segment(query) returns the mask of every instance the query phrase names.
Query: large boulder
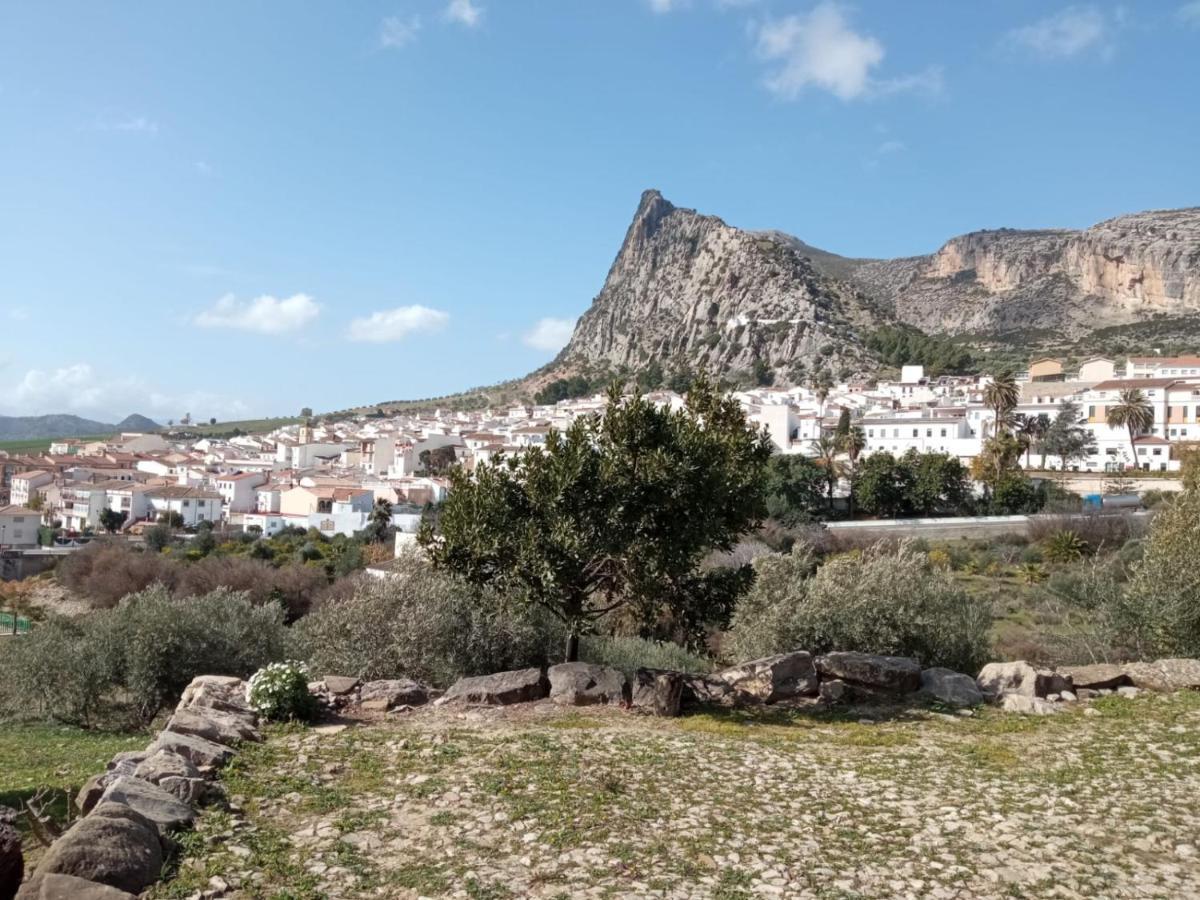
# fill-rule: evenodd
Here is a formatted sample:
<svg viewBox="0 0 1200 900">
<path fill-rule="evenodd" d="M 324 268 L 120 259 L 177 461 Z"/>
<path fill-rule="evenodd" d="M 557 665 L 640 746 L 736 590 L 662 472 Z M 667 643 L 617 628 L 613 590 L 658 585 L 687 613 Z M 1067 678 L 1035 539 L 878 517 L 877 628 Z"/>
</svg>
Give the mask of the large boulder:
<svg viewBox="0 0 1200 900">
<path fill-rule="evenodd" d="M 721 678 L 713 675 L 684 673 L 682 679 L 681 706 L 686 707 L 701 705 L 714 705 L 727 706 L 736 705 L 738 697 L 730 684 Z"/>
<path fill-rule="evenodd" d="M 853 652 L 833 652 L 817 657 L 816 667 L 822 679 L 839 679 L 853 686 L 859 686 L 894 693 L 916 692 L 921 686 L 921 667 L 915 658 L 887 656 Z"/>
<path fill-rule="evenodd" d="M 664 717 L 675 717 L 680 715 L 684 686 L 685 676 L 677 672 L 640 668 L 635 673 L 631 686 L 631 706 Z"/>
<path fill-rule="evenodd" d="M 246 696 L 247 684 L 240 679 L 227 676 L 198 676 L 185 688 L 175 711 L 198 707 L 217 710 L 239 718 L 246 724 L 252 727 L 257 725 L 258 718 L 257 714 L 250 705 Z"/>
<path fill-rule="evenodd" d="M 1120 665 L 1101 663 L 1080 666 L 1064 667 L 1059 671 L 1071 679 L 1075 689 L 1080 688 L 1094 690 L 1115 688 L 1130 683 L 1129 677 Z"/>
<path fill-rule="evenodd" d="M 23 886 L 17 896 L 18 900 L 136 900 L 135 895 L 116 888 L 82 879 L 75 876 L 62 874 L 37 874 Z"/>
<path fill-rule="evenodd" d="M 353 692 L 361 683 L 360 679 L 356 677 L 326 675 L 321 682 L 325 690 L 332 695 L 337 696 L 344 696 Z"/>
<path fill-rule="evenodd" d="M 1200 660 L 1183 658 L 1170 658 L 1149 662 L 1128 663 L 1122 667 L 1130 682 L 1138 688 L 1159 692 L 1171 692 L 1185 690 L 1200 690 Z"/>
<path fill-rule="evenodd" d="M 1035 668 L 1025 661 L 991 663 L 985 665 L 976 678 L 977 686 L 986 697 L 995 699 L 1007 694 L 1016 694 L 1029 697 L 1044 698 L 1052 694 L 1060 694 L 1064 691 L 1074 691 L 1074 685 L 1069 673 Z"/>
<path fill-rule="evenodd" d="M 16 811 L 6 807 L 0 807 L 0 900 L 11 900 L 16 894 L 23 880 L 24 867 L 20 835 L 16 827 Z"/>
<path fill-rule="evenodd" d="M 921 671 L 921 693 L 948 705 L 958 707 L 966 707 L 980 705 L 985 698 L 972 677 L 946 668 L 934 667 Z"/>
<path fill-rule="evenodd" d="M 190 735 L 228 746 L 233 746 L 243 741 L 261 741 L 261 736 L 257 729 L 243 718 L 217 709 L 192 706 L 177 710 L 168 721 L 165 730 L 177 733 Z"/>
<path fill-rule="evenodd" d="M 429 698 L 429 692 L 427 688 L 416 682 L 409 679 L 374 680 L 363 684 L 359 693 L 359 699 L 364 704 L 373 703 L 387 709 L 405 705 L 416 706 L 426 703 Z"/>
<path fill-rule="evenodd" d="M 135 894 L 157 881 L 162 868 L 163 852 L 159 832 L 155 824 L 131 807 L 120 803 L 102 802 L 87 816 L 76 823 L 48 849 L 36 871 L 35 879 L 55 874 L 70 875 Z"/>
<path fill-rule="evenodd" d="M 160 834 L 164 836 L 191 824 L 196 814 L 192 808 L 161 788 L 139 778 L 121 776 L 116 779 L 106 790 L 100 801 L 100 805 L 112 803 L 124 805 L 134 810 L 155 824 Z"/>
<path fill-rule="evenodd" d="M 816 694 L 818 679 L 811 654 L 805 651 L 795 651 L 743 663 L 717 673 L 716 677 L 724 681 L 738 694 L 758 702 L 771 703 L 795 697 Z"/>
<path fill-rule="evenodd" d="M 229 747 L 197 736 L 164 730 L 147 749 L 150 754 L 165 749 L 184 757 L 197 767 L 201 769 L 223 766 L 235 755 L 235 751 Z"/>
<path fill-rule="evenodd" d="M 459 701 L 496 705 L 507 705 L 540 700 L 546 698 L 549 692 L 549 681 L 541 668 L 530 668 L 487 675 L 463 678 L 455 682 L 442 698 L 442 702 Z"/>
<path fill-rule="evenodd" d="M 596 705 L 618 705 L 629 700 L 629 687 L 625 675 L 619 670 L 594 664 L 581 662 L 571 662 L 552 666 L 548 672 L 550 687 L 550 699 L 561 705 L 577 706 Z"/>
</svg>

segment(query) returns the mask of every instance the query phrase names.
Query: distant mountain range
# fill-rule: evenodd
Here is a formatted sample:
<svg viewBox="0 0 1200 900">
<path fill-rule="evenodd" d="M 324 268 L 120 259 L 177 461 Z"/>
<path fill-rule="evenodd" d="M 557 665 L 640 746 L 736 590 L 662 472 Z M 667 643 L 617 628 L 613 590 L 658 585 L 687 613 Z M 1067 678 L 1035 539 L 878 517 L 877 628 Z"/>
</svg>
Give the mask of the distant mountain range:
<svg viewBox="0 0 1200 900">
<path fill-rule="evenodd" d="M 115 424 L 106 423 L 66 414 L 53 414 L 40 416 L 18 417 L 0 416 L 0 441 L 51 438 L 63 438 L 90 435 L 103 435 L 124 432 L 141 432 L 157 430 L 160 426 L 156 422 L 142 415 L 134 414 Z"/>
<path fill-rule="evenodd" d="M 879 366 L 867 338 L 880 326 L 898 326 L 957 338 L 1000 342 L 1031 350 L 1035 338 L 1081 340 L 1101 329 L 1124 328 L 1176 316 L 1200 335 L 1200 208 L 1141 212 L 1112 219 L 1084 230 L 989 230 L 954 237 L 930 255 L 890 260 L 848 258 L 812 246 L 782 232 L 741 230 L 711 216 L 676 207 L 654 190 L 645 192 L 601 291 L 578 322 L 572 338 L 555 362 L 537 375 L 544 379 L 560 372 L 702 365 L 715 374 L 771 370 L 776 384 L 794 381 L 817 368 L 867 373 Z"/>
</svg>

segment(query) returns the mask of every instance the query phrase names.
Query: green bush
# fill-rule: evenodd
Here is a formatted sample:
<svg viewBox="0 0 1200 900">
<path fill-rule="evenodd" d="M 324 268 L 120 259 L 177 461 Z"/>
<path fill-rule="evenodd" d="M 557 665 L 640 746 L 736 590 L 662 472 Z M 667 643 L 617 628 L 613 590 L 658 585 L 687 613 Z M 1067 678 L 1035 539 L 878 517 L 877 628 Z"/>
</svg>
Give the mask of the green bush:
<svg viewBox="0 0 1200 900">
<path fill-rule="evenodd" d="M 507 602 L 492 591 L 473 587 L 414 558 L 400 563 L 393 578 L 362 581 L 350 597 L 327 602 L 294 626 L 298 652 L 316 675 L 337 674 L 371 679 L 405 676 L 443 688 L 460 677 L 543 664 L 560 654 L 566 636 L 561 626 L 540 608 Z"/>
<path fill-rule="evenodd" d="M 1191 490 L 1180 494 L 1174 502 L 1163 507 L 1156 513 L 1149 536 L 1145 541 L 1142 560 L 1135 567 L 1122 617 L 1128 640 L 1144 659 L 1159 656 L 1200 657 L 1200 490 Z"/>
<path fill-rule="evenodd" d="M 311 719 L 315 711 L 315 701 L 308 689 L 308 673 L 303 664 L 296 662 L 279 662 L 268 664 L 250 677 L 247 687 L 247 700 L 259 715 L 274 721 L 305 720 Z"/>
<path fill-rule="evenodd" d="M 635 637 L 617 637 L 589 636 L 580 640 L 580 660 L 612 667 L 631 675 L 639 668 L 661 669 L 702 674 L 713 670 L 713 661 L 707 657 L 692 654 L 680 645 L 670 642 L 657 642 Z"/>
<path fill-rule="evenodd" d="M 115 609 L 96 611 L 72 621 L 53 620 L 12 644 L 0 658 L 0 710 L 11 716 L 29 715 L 85 725 L 96 725 L 101 718 L 116 715 L 142 723 L 149 721 L 162 707 L 174 704 L 184 687 L 198 674 L 221 674 L 245 677 L 267 663 L 283 658 L 288 638 L 280 606 L 255 606 L 242 594 L 221 590 L 183 600 L 173 598 L 163 587 L 157 586 L 125 598 Z"/>
<path fill-rule="evenodd" d="M 1060 530 L 1050 535 L 1044 542 L 1044 556 L 1047 561 L 1058 563 L 1067 563 L 1077 561 L 1087 554 L 1090 548 L 1088 544 L 1077 534 L 1073 531 L 1067 530 Z"/>
<path fill-rule="evenodd" d="M 925 666 L 938 665 L 972 673 L 987 659 L 990 610 L 986 601 L 971 597 L 955 585 L 948 573 L 930 568 L 926 557 L 904 543 L 892 549 L 876 546 L 862 553 L 833 558 L 807 577 L 812 562 L 810 552 L 762 558 L 755 563 L 758 579 L 736 609 L 728 643 L 729 654 L 736 659 L 746 659 L 798 649 L 817 653 L 844 650 L 917 657 Z"/>
</svg>

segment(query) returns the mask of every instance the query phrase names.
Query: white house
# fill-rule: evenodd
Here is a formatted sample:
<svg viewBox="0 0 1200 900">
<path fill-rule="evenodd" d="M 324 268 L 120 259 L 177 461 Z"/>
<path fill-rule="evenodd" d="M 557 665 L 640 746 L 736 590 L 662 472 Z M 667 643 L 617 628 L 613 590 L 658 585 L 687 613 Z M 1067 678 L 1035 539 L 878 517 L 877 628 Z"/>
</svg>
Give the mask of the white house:
<svg viewBox="0 0 1200 900">
<path fill-rule="evenodd" d="M 38 542 L 38 531 L 41 524 L 41 514 L 37 511 L 16 505 L 0 507 L 0 549 L 21 549 L 35 547 Z"/>
<path fill-rule="evenodd" d="M 50 473 L 42 470 L 33 470 L 15 474 L 12 478 L 10 498 L 13 505 L 21 507 L 28 507 L 29 503 L 37 494 L 39 488 L 44 488 L 52 483 L 53 477 Z"/>
<path fill-rule="evenodd" d="M 184 527 L 192 527 L 202 521 L 217 522 L 221 519 L 222 498 L 219 493 L 181 485 L 164 486 L 147 490 L 147 496 L 155 516 L 159 517 L 173 513 L 180 514 Z"/>
<path fill-rule="evenodd" d="M 258 501 L 255 489 L 266 482 L 266 476 L 260 472 L 243 472 L 243 473 L 220 475 L 216 481 L 217 492 L 221 495 L 225 513 L 246 512 L 254 510 Z"/>
</svg>

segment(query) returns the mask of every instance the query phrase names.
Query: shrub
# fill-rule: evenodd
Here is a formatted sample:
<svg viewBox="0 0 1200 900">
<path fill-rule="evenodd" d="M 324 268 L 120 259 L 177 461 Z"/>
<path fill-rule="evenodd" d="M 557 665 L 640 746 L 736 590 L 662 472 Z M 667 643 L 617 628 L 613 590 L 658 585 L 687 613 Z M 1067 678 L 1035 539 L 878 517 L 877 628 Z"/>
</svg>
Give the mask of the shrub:
<svg viewBox="0 0 1200 900">
<path fill-rule="evenodd" d="M 115 607 L 122 597 L 145 589 L 156 583 L 174 587 L 178 564 L 158 553 L 135 551 L 123 542 L 95 541 L 63 560 L 57 570 L 59 580 L 70 590 L 88 600 L 94 608 L 105 609 Z"/>
<path fill-rule="evenodd" d="M 903 543 L 897 548 L 874 547 L 858 556 L 835 558 L 819 568 L 812 577 L 804 577 L 811 563 L 805 554 L 764 558 L 756 562 L 758 579 L 735 613 L 728 646 L 736 658 L 744 659 L 804 648 L 815 653 L 844 650 L 917 657 L 924 665 L 938 665 L 973 673 L 987 657 L 990 610 L 986 601 L 971 597 L 957 587 L 946 572 L 931 570 L 926 557 Z"/>
<path fill-rule="evenodd" d="M 1050 535 L 1044 542 L 1044 556 L 1047 561 L 1059 563 L 1067 563 L 1079 560 L 1090 550 L 1089 545 L 1073 531 L 1063 530 Z"/>
<path fill-rule="evenodd" d="M 1047 573 L 1043 566 L 1037 563 L 1026 563 L 1021 566 L 1021 577 L 1023 582 L 1027 584 L 1039 584 L 1046 580 Z"/>
<path fill-rule="evenodd" d="M 564 630 L 540 608 L 509 602 L 494 592 L 469 585 L 451 575 L 437 571 L 414 557 L 402 562 L 386 580 L 364 579 L 350 598 L 326 602 L 294 627 L 299 652 L 316 674 L 338 674 L 367 678 L 388 678 L 403 675 L 443 688 L 458 678 L 546 663 L 564 642 Z"/>
<path fill-rule="evenodd" d="M 97 611 L 71 621 L 53 620 L 17 641 L 0 658 L 0 708 L 8 714 L 51 718 L 75 724 L 94 725 L 103 716 L 115 715 L 145 723 L 165 705 L 172 704 L 193 677 L 203 674 L 224 674 L 245 677 L 267 663 L 283 658 L 287 637 L 280 608 L 270 606 L 256 607 L 243 595 L 222 590 L 185 600 L 174 599 L 162 586 L 129 596 L 115 609 Z"/>
<path fill-rule="evenodd" d="M 712 671 L 713 661 L 709 658 L 690 653 L 683 646 L 670 642 L 657 642 L 635 637 L 615 637 L 589 636 L 581 640 L 580 657 L 583 661 L 612 667 L 631 675 L 639 668 L 663 669 L 686 672 L 701 673 Z"/>
<path fill-rule="evenodd" d="M 262 716 L 273 721 L 309 720 L 315 712 L 315 702 L 307 687 L 308 679 L 307 670 L 302 663 L 290 661 L 272 663 L 257 671 L 249 680 L 247 687 L 247 701 Z"/>
<path fill-rule="evenodd" d="M 1143 558 L 1136 567 L 1128 592 L 1128 600 L 1122 610 L 1122 622 L 1130 642 L 1144 658 L 1156 656 L 1200 656 L 1200 489 L 1183 492 L 1173 503 L 1157 512 L 1149 536 L 1145 541 Z"/>
<path fill-rule="evenodd" d="M 928 562 L 931 567 L 944 570 L 951 568 L 952 562 L 952 558 L 950 553 L 943 549 L 939 548 L 930 551 L 927 555 Z"/>
</svg>

